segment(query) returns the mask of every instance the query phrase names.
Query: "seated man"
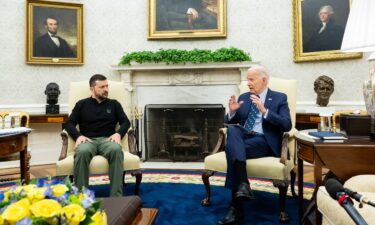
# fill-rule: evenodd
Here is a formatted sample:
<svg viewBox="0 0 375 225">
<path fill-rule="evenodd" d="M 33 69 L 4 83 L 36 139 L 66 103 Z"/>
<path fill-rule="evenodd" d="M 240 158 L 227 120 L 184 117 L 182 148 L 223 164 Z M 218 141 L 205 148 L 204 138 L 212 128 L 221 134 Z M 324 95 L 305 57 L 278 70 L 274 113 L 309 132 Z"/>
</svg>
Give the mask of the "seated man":
<svg viewBox="0 0 375 225">
<path fill-rule="evenodd" d="M 116 100 L 108 99 L 108 82 L 105 76 L 99 74 L 95 74 L 90 78 L 89 83 L 92 96 L 77 102 L 65 126 L 66 131 L 76 142 L 76 147 L 74 159 L 74 183 L 79 188 L 88 187 L 89 171 L 89 165 L 92 158 L 97 154 L 101 155 L 107 159 L 109 164 L 110 196 L 122 196 L 123 163 L 124 157 L 121 145 L 121 139 L 123 138 L 130 126 L 130 122 L 123 109 L 120 103 Z M 120 127 L 116 132 L 115 128 L 118 122 Z M 79 126 L 79 132 L 76 128 L 77 123 Z"/>
<path fill-rule="evenodd" d="M 225 187 L 232 189 L 232 202 L 227 215 L 217 224 L 236 224 L 244 219 L 244 212 L 242 204 L 244 200 L 254 199 L 247 176 L 246 165 L 246 159 L 251 159 L 270 156 L 280 157 L 283 132 L 289 131 L 292 125 L 286 94 L 270 90 L 268 86 L 269 77 L 264 67 L 256 66 L 249 69 L 247 73 L 247 82 L 250 91 L 240 95 L 237 102 L 235 96 L 231 96 L 229 100 L 229 112 L 224 119 L 228 125 L 226 146 L 225 150 L 227 159 L 227 170 Z"/>
</svg>

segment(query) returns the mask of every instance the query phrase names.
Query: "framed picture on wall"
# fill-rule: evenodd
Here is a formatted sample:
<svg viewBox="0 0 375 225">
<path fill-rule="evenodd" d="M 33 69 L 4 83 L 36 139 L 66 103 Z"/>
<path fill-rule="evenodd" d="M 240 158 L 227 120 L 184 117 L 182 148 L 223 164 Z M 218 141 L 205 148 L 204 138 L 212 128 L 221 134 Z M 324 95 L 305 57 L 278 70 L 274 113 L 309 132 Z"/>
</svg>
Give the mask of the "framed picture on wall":
<svg viewBox="0 0 375 225">
<path fill-rule="evenodd" d="M 26 36 L 26 63 L 33 64 L 83 64 L 83 5 L 74 3 L 55 2 L 35 0 L 27 0 L 27 14 L 26 21 L 27 27 Z"/>
<path fill-rule="evenodd" d="M 316 61 L 358 58 L 362 58 L 362 53 L 344 53 L 340 51 L 342 41 L 344 32 L 350 9 L 351 0 L 293 0 L 293 9 L 294 27 L 293 31 L 294 35 L 294 61 L 297 62 Z"/>
<path fill-rule="evenodd" d="M 148 39 L 188 38 L 226 37 L 226 0 L 191 0 L 187 1 L 175 0 L 148 0 L 149 4 L 149 22 Z"/>
</svg>

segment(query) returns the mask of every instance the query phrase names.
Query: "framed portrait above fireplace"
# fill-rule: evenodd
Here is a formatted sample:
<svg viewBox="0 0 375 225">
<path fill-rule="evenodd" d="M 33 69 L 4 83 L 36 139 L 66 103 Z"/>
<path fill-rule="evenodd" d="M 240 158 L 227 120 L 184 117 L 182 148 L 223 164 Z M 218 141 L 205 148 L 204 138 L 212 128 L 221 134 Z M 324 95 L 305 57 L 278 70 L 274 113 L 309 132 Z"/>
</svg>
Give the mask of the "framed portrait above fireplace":
<svg viewBox="0 0 375 225">
<path fill-rule="evenodd" d="M 37 0 L 27 0 L 26 43 L 26 63 L 33 64 L 83 64 L 83 4 L 56 2 Z"/>
<path fill-rule="evenodd" d="M 293 0 L 293 8 L 294 26 L 293 30 L 294 36 L 294 62 L 318 61 L 346 59 L 362 57 L 362 53 L 344 53 L 340 51 L 342 41 L 344 32 L 350 9 L 351 0 Z"/>
<path fill-rule="evenodd" d="M 226 5 L 227 0 L 191 0 L 187 1 L 175 0 L 149 0 L 149 20 L 148 39 L 194 38 L 226 37 L 227 32 L 226 21 Z"/>
</svg>

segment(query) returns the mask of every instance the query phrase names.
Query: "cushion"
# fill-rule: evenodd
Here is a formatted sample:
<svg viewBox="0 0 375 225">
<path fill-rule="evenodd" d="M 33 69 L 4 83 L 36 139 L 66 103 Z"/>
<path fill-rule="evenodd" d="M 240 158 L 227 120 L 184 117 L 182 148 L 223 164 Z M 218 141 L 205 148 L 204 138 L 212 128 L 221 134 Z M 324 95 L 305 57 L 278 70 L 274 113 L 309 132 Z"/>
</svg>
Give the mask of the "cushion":
<svg viewBox="0 0 375 225">
<path fill-rule="evenodd" d="M 90 167 L 89 168 L 90 174 L 104 174 L 108 172 L 108 168 L 109 168 L 107 160 L 103 157 L 99 155 L 95 155 L 90 163 Z M 59 175 L 72 175 L 73 173 L 74 159 L 73 153 L 64 159 L 56 162 L 56 174 Z M 126 151 L 124 151 L 124 170 L 135 170 L 140 168 L 140 158 L 137 156 L 130 153 Z"/>
<path fill-rule="evenodd" d="M 252 159 L 247 160 L 247 172 L 248 176 L 259 177 L 265 178 L 272 179 L 284 180 L 288 178 L 289 173 L 293 167 L 293 162 L 287 159 L 287 166 L 286 166 L 280 162 L 280 158 L 272 157 L 262 157 L 264 158 Z M 207 156 L 204 161 L 205 169 L 210 170 L 221 172 L 225 173 L 227 170 L 227 166 L 225 152 L 220 152 L 215 154 Z"/>
<path fill-rule="evenodd" d="M 318 190 L 317 197 L 317 203 L 318 209 L 322 214 L 323 220 L 323 224 L 330 225 L 338 225 L 336 224 L 345 225 L 356 225 L 344 209 L 345 208 L 341 207 L 337 201 L 331 198 L 324 186 L 320 186 Z M 363 208 L 359 208 L 358 202 L 354 201 L 354 206 L 357 210 L 362 216 L 368 224 L 372 224 L 375 220 L 375 208 L 368 205 L 364 205 Z M 371 199 L 375 199 L 375 193 L 371 192 L 363 192 L 361 193 Z"/>
</svg>

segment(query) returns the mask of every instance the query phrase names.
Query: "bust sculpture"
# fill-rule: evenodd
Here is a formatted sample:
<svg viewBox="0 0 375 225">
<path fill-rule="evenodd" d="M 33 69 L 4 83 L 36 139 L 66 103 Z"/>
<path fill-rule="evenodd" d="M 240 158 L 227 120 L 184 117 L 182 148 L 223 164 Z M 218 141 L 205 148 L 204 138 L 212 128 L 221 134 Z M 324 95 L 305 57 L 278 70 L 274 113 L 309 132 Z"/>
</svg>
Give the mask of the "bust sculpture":
<svg viewBox="0 0 375 225">
<path fill-rule="evenodd" d="M 334 83 L 333 79 L 325 75 L 320 75 L 314 82 L 314 90 L 317 94 L 316 104 L 320 106 L 327 106 L 329 102 L 329 99 L 332 94 L 334 90 Z"/>
<path fill-rule="evenodd" d="M 61 92 L 60 93 L 59 87 L 57 83 L 52 82 L 48 84 L 47 84 L 46 88 L 45 93 L 47 97 L 46 114 L 58 114 L 59 112 L 58 98 Z"/>
</svg>

